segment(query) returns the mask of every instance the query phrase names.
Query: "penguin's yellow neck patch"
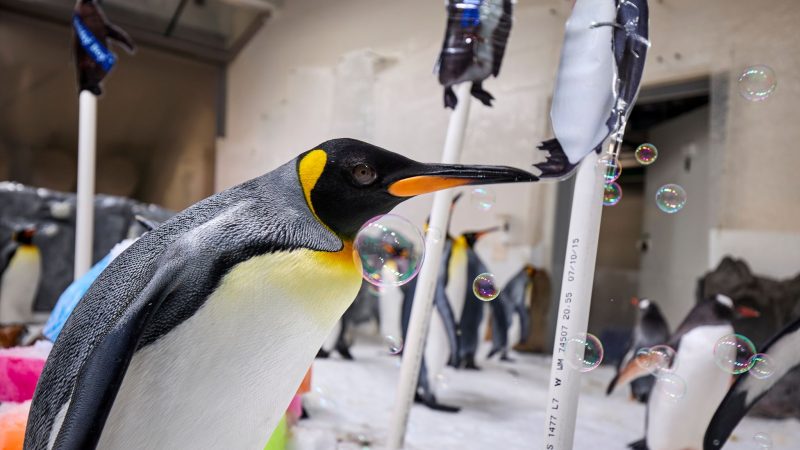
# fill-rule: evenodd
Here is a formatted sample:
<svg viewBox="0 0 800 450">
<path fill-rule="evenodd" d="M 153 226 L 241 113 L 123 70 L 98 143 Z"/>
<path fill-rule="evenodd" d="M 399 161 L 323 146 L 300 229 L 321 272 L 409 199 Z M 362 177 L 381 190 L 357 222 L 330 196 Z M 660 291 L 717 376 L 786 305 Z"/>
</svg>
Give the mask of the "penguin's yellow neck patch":
<svg viewBox="0 0 800 450">
<path fill-rule="evenodd" d="M 305 199 L 309 208 L 316 218 L 319 220 L 311 200 L 311 192 L 315 186 L 323 172 L 327 159 L 327 155 L 325 151 L 320 149 L 316 149 L 307 153 L 301 160 L 298 165 L 298 175 L 303 191 Z"/>
</svg>

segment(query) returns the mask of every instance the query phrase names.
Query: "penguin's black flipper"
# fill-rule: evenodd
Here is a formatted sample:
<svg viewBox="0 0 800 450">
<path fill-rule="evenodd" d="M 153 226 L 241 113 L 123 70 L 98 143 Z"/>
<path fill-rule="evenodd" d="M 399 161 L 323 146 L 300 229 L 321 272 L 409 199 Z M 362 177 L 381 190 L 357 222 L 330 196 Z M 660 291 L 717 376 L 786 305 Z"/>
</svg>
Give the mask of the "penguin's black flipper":
<svg viewBox="0 0 800 450">
<path fill-rule="evenodd" d="M 800 352 L 796 349 L 800 348 L 800 318 L 786 327 L 760 351 L 770 356 L 777 366 L 777 370 L 770 376 L 764 379 L 759 379 L 753 376 L 751 370 L 739 376 L 718 408 L 707 429 L 704 441 L 704 450 L 714 450 L 722 448 L 729 437 L 740 421 L 752 406 L 756 403 L 789 372 L 800 366 Z"/>
<path fill-rule="evenodd" d="M 453 86 L 446 86 L 444 90 L 444 104 L 446 108 L 454 109 L 458 102 L 458 99 L 452 87 Z"/>
<path fill-rule="evenodd" d="M 4 273 L 7 267 L 17 250 L 20 245 L 13 241 L 8 241 L 5 245 L 0 251 L 0 277 Z"/>
<path fill-rule="evenodd" d="M 135 218 L 138 223 L 147 231 L 152 231 L 160 226 L 160 223 L 142 216 L 140 215 L 136 215 Z"/>
<path fill-rule="evenodd" d="M 571 174 L 576 166 L 570 162 L 561 145 L 556 138 L 542 142 L 537 148 L 540 150 L 547 151 L 548 155 L 546 161 L 533 165 L 541 171 L 540 178 L 552 178 L 561 179 Z"/>
<path fill-rule="evenodd" d="M 317 359 L 328 359 L 330 355 L 331 354 L 327 351 L 321 348 L 320 348 L 316 356 Z"/>
<path fill-rule="evenodd" d="M 472 83 L 471 92 L 470 90 L 471 95 L 477 99 L 483 104 L 490 107 L 492 106 L 492 102 L 494 98 L 489 92 L 483 89 L 482 85 L 482 81 L 476 81 Z"/>
<path fill-rule="evenodd" d="M 107 33 L 107 37 L 113 40 L 121 45 L 129 54 L 133 54 L 136 49 L 135 45 L 133 41 L 127 33 L 119 27 L 113 24 L 107 23 L 106 26 Z"/>
</svg>

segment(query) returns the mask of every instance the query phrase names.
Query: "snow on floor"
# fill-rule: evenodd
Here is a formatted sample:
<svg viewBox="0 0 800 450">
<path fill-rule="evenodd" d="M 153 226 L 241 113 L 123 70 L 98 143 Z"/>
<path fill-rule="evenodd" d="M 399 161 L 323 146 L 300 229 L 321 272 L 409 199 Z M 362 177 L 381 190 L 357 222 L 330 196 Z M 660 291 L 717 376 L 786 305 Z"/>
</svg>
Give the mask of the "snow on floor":
<svg viewBox="0 0 800 450">
<path fill-rule="evenodd" d="M 542 448 L 544 427 L 544 408 L 550 364 L 549 357 L 515 354 L 516 362 L 483 361 L 481 372 L 448 369 L 442 374 L 445 387 L 438 395 L 440 402 L 464 407 L 460 413 L 452 414 L 432 411 L 416 404 L 411 411 L 406 444 L 407 450 L 450 449 L 466 450 L 498 449 L 509 450 Z M 352 349 L 356 361 L 344 361 L 335 356 L 327 360 L 316 360 L 313 370 L 313 391 L 306 396 L 305 404 L 311 418 L 300 422 L 294 429 L 293 450 L 313 450 L 381 448 L 386 438 L 399 375 L 399 358 L 391 356 L 380 342 L 365 342 L 361 338 Z M 643 437 L 644 407 L 628 400 L 628 389 L 619 389 L 610 398 L 604 395 L 605 387 L 613 375 L 612 368 L 601 367 L 584 376 L 575 437 L 574 449 L 626 449 L 626 444 Z M 774 442 L 773 450 L 800 448 L 800 422 L 793 420 L 780 421 L 746 418 L 723 450 L 753 450 L 760 449 L 751 438 L 757 433 L 767 433 Z"/>
</svg>

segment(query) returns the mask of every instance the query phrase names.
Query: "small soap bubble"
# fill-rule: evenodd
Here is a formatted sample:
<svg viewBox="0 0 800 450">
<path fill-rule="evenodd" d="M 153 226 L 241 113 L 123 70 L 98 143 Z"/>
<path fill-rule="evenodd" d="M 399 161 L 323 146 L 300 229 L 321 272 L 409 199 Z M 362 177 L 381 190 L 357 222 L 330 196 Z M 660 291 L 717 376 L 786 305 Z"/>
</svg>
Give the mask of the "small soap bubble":
<svg viewBox="0 0 800 450">
<path fill-rule="evenodd" d="M 617 204 L 621 200 L 622 196 L 622 190 L 618 183 L 612 182 L 604 185 L 603 200 L 603 206 L 613 206 Z"/>
<path fill-rule="evenodd" d="M 640 144 L 635 151 L 635 159 L 642 165 L 649 165 L 653 163 L 657 159 L 658 153 L 656 146 L 648 143 Z"/>
<path fill-rule="evenodd" d="M 488 211 L 494 206 L 496 197 L 494 191 L 490 190 L 492 189 L 481 187 L 483 188 L 476 188 L 471 191 L 470 198 L 470 202 L 472 206 L 479 210 L 484 211 Z"/>
<path fill-rule="evenodd" d="M 388 348 L 390 354 L 396 355 L 401 353 L 404 345 L 403 339 L 401 337 L 397 337 L 390 335 L 384 336 L 384 342 Z"/>
<path fill-rule="evenodd" d="M 760 353 L 753 355 L 750 362 L 750 374 L 756 378 L 761 379 L 765 379 L 773 375 L 777 369 L 777 364 L 773 358 L 766 354 Z"/>
<path fill-rule="evenodd" d="M 603 170 L 604 178 L 606 183 L 610 183 L 616 181 L 621 174 L 621 165 L 619 161 L 613 154 L 605 153 L 599 158 L 597 163 Z"/>
<path fill-rule="evenodd" d="M 574 369 L 583 372 L 591 371 L 599 366 L 603 360 L 604 352 L 601 341 L 595 336 L 589 333 L 581 333 L 569 339 L 566 346 L 566 360 L 568 365 Z"/>
<path fill-rule="evenodd" d="M 424 240 L 419 230 L 405 218 L 391 214 L 387 214 L 370 219 L 359 231 L 354 242 L 354 256 L 361 265 L 363 278 L 370 283 L 379 287 L 403 285 L 415 277 L 418 273 L 424 257 Z"/>
<path fill-rule="evenodd" d="M 754 102 L 762 101 L 766 99 L 773 93 L 776 88 L 777 84 L 775 72 L 771 67 L 764 65 L 755 65 L 746 68 L 740 76 L 738 81 L 740 95 L 747 100 Z"/>
<path fill-rule="evenodd" d="M 652 347 L 639 349 L 636 354 L 635 361 L 640 367 L 646 370 L 651 374 L 658 376 L 664 373 L 674 372 L 676 368 L 675 360 L 676 352 L 672 347 L 665 345 L 658 345 Z"/>
<path fill-rule="evenodd" d="M 739 334 L 732 334 L 721 337 L 716 343 L 713 352 L 715 361 L 720 368 L 725 371 L 734 374 L 740 374 L 748 371 L 752 367 L 754 354 L 756 353 L 755 346 L 751 340 L 744 336 Z"/>
<path fill-rule="evenodd" d="M 474 295 L 479 299 L 483 301 L 490 301 L 495 299 L 499 294 L 499 290 L 497 287 L 494 274 L 489 273 L 482 273 L 475 278 L 472 286 Z"/>
<path fill-rule="evenodd" d="M 763 432 L 759 432 L 753 436 L 753 440 L 756 444 L 756 449 L 761 450 L 771 450 L 773 447 L 773 443 L 771 438 L 768 434 Z"/>
<path fill-rule="evenodd" d="M 443 234 L 441 230 L 435 227 L 428 227 L 426 234 L 433 242 L 439 242 L 443 238 Z"/>
<path fill-rule="evenodd" d="M 680 377 L 673 373 L 663 373 L 658 376 L 657 385 L 661 393 L 671 400 L 678 400 L 684 397 L 686 393 L 686 382 Z"/>
<path fill-rule="evenodd" d="M 655 197 L 658 208 L 666 213 L 672 214 L 678 212 L 685 206 L 687 198 L 685 190 L 680 186 L 676 184 L 667 184 L 660 187 L 657 192 Z"/>
</svg>

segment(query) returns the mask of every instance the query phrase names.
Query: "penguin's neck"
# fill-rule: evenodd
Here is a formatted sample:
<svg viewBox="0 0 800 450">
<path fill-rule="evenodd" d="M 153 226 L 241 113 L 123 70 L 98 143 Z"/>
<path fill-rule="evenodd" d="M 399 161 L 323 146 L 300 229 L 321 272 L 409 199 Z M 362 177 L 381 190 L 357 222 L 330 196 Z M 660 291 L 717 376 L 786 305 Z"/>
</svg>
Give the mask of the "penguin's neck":
<svg viewBox="0 0 800 450">
<path fill-rule="evenodd" d="M 150 345 L 135 353 L 121 387 L 100 442 L 101 448 L 263 448 L 289 403 L 318 350 L 337 321 L 355 297 L 361 284 L 361 278 L 352 257 L 352 245 L 346 242 L 339 252 L 319 252 L 306 249 L 257 256 L 232 267 L 202 307 L 191 317 Z"/>
</svg>

